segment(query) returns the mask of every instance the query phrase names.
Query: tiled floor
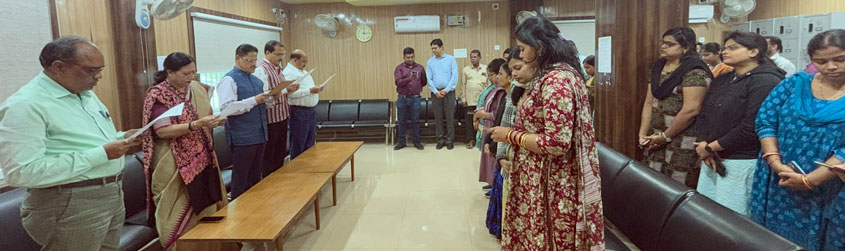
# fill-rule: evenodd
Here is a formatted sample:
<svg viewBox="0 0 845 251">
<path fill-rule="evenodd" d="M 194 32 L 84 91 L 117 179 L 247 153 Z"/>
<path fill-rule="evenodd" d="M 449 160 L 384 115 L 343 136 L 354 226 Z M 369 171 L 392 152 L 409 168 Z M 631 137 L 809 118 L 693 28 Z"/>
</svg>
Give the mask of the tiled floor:
<svg viewBox="0 0 845 251">
<path fill-rule="evenodd" d="M 331 186 L 324 187 L 321 195 L 321 230 L 315 230 L 313 210 L 306 210 L 307 215 L 303 216 L 285 240 L 285 250 L 432 250 L 500 250 L 497 241 L 488 232 L 484 222 L 489 200 L 484 197 L 478 178 L 479 150 L 467 150 L 464 144 L 457 144 L 453 150 L 436 150 L 434 144 L 426 144 L 426 150 L 420 151 L 411 146 L 395 152 L 392 147 L 374 143 L 365 145 L 355 154 L 356 180 L 351 183 L 349 167 L 345 167 L 338 176 L 338 206 L 331 206 Z"/>
</svg>

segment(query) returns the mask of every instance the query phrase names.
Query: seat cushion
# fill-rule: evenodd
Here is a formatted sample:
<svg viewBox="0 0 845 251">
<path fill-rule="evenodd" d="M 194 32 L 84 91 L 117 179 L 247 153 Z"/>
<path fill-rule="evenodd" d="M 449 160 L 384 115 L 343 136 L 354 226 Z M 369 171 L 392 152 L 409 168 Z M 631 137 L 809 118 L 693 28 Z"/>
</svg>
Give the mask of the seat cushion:
<svg viewBox="0 0 845 251">
<path fill-rule="evenodd" d="M 359 105 L 359 100 L 333 100 L 329 107 L 329 121 L 354 121 L 358 119 Z"/>
<path fill-rule="evenodd" d="M 139 250 L 158 236 L 155 230 L 146 226 L 137 225 L 125 224 L 122 228 L 119 244 L 119 250 L 124 251 L 134 251 Z"/>
<path fill-rule="evenodd" d="M 22 188 L 17 188 L 0 194 L 0 222 L 2 222 L 2 227 L 0 227 L 0 250 L 33 251 L 40 250 L 41 247 L 32 239 L 22 226 L 20 211 L 21 204 L 25 197 L 26 189 Z"/>
<path fill-rule="evenodd" d="M 693 190 L 637 162 L 632 162 L 620 172 L 610 189 L 603 191 L 603 195 L 604 214 L 623 234 L 637 246 L 645 250 L 653 250 L 656 246 L 663 225 L 680 202 L 693 192 Z"/>
<path fill-rule="evenodd" d="M 329 120 L 329 101 L 323 100 L 322 100 L 318 102 L 317 106 L 315 106 L 316 118 L 318 122 L 327 121 Z"/>
<path fill-rule="evenodd" d="M 213 145 L 214 149 L 220 168 L 223 169 L 231 168 L 232 162 L 232 158 L 229 145 L 226 138 L 225 133 L 225 127 L 221 126 L 213 129 Z"/>
<path fill-rule="evenodd" d="M 143 166 L 139 160 L 132 155 L 125 155 L 124 158 L 125 162 L 124 167 L 122 185 L 123 183 L 122 189 L 124 193 L 124 197 L 123 199 L 126 212 L 126 215 L 133 215 L 146 209 L 146 178 Z"/>
<path fill-rule="evenodd" d="M 232 173 L 234 171 L 231 169 L 227 169 L 225 170 L 221 170 L 221 178 L 228 192 L 229 191 L 231 190 Z"/>
<path fill-rule="evenodd" d="M 608 251 L 630 251 L 631 249 L 626 246 L 625 243 L 608 228 L 606 227 L 604 232 L 605 238 L 605 250 Z"/>
<path fill-rule="evenodd" d="M 715 202 L 703 195 L 695 193 L 681 203 L 666 222 L 658 242 L 658 250 L 744 250 L 748 251 L 761 250 L 803 250 L 801 247 L 743 216 Z"/>
</svg>

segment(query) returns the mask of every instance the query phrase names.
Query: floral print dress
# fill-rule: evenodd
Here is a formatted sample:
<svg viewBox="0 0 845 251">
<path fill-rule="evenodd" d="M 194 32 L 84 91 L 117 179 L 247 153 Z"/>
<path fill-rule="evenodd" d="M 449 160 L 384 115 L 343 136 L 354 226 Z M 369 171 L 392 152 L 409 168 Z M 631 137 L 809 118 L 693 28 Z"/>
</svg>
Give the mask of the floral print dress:
<svg viewBox="0 0 845 251">
<path fill-rule="evenodd" d="M 514 130 L 540 135 L 536 141 L 543 153 L 535 153 L 514 144 L 514 157 L 510 188 L 505 208 L 508 213 L 503 222 L 503 250 L 604 250 L 604 230 L 601 197 L 600 177 L 593 125 L 586 87 L 574 69 L 566 64 L 557 64 L 540 79 L 520 103 L 514 122 Z"/>
<path fill-rule="evenodd" d="M 696 135 L 691 125 L 679 134 L 674 136 L 671 143 L 646 152 L 648 162 L 650 167 L 677 181 L 682 183 L 691 188 L 696 189 L 700 171 L 699 159 L 695 149 Z M 683 77 L 682 82 L 669 97 L 663 100 L 653 99 L 652 104 L 652 112 L 649 135 L 666 131 L 673 122 L 677 114 L 681 111 L 683 104 L 683 87 L 708 87 L 711 80 L 704 70 L 697 69 L 687 72 Z M 660 78 L 661 84 L 672 74 L 663 71 Z"/>
</svg>

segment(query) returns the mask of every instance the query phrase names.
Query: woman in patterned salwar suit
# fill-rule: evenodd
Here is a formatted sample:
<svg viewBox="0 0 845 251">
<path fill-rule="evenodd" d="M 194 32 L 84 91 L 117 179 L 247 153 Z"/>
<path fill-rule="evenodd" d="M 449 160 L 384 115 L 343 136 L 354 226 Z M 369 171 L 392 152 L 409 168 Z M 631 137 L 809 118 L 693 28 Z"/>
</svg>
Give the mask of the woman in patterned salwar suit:
<svg viewBox="0 0 845 251">
<path fill-rule="evenodd" d="M 143 121 L 145 125 L 173 107 L 183 103 L 182 115 L 167 118 L 157 121 L 151 130 L 143 134 L 144 167 L 147 178 L 147 203 L 149 219 L 155 225 L 162 247 L 167 250 L 175 250 L 176 239 L 196 225 L 201 217 L 211 215 L 226 205 L 227 201 L 216 158 L 212 145 L 212 129 L 222 124 L 225 120 L 219 120 L 217 115 L 212 115 L 209 91 L 204 85 L 193 81 L 196 70 L 194 59 L 186 54 L 177 52 L 169 55 L 164 61 L 164 70 L 156 73 L 156 85 L 148 90 L 144 101 Z"/>
<path fill-rule="evenodd" d="M 514 147 L 514 155 L 510 188 L 505 208 L 508 213 L 503 222 L 502 250 L 604 250 L 603 223 L 599 168 L 592 120 L 587 91 L 574 48 L 565 42 L 557 27 L 547 19 L 536 17 L 526 20 L 517 27 L 515 34 L 525 66 L 536 68 L 540 79 L 527 88 L 525 96 L 518 107 L 513 128 L 496 127 L 489 130 L 496 142 L 508 142 Z"/>
</svg>

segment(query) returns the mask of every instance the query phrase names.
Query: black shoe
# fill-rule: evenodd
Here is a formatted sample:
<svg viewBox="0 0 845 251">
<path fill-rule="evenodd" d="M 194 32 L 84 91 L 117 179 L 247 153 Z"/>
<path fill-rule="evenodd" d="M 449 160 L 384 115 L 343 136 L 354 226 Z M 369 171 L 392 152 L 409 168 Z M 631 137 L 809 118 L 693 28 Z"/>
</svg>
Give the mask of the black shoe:
<svg viewBox="0 0 845 251">
<path fill-rule="evenodd" d="M 492 186 L 490 185 L 486 185 L 481 188 L 484 190 L 488 190 L 492 188 Z"/>
<path fill-rule="evenodd" d="M 486 198 L 490 198 L 491 197 L 491 193 L 489 190 L 486 194 L 485 192 L 485 196 Z"/>
<path fill-rule="evenodd" d="M 452 143 L 448 143 L 447 145 L 447 149 L 450 150 L 452 150 L 454 148 L 454 144 Z"/>
<path fill-rule="evenodd" d="M 443 148 L 445 144 L 446 143 L 444 143 L 440 142 L 442 143 L 437 143 L 436 148 L 437 150 L 438 148 L 438 150 Z"/>
<path fill-rule="evenodd" d="M 399 150 L 407 146 L 405 145 L 407 144 L 397 144 L 394 148 L 394 150 Z"/>
<path fill-rule="evenodd" d="M 419 150 L 424 150 L 424 146 L 420 143 L 415 143 L 414 146 L 415 147 Z"/>
<path fill-rule="evenodd" d="M 473 141 L 468 142 L 466 147 L 467 149 L 471 149 L 476 146 L 475 140 L 471 140 Z"/>
</svg>

